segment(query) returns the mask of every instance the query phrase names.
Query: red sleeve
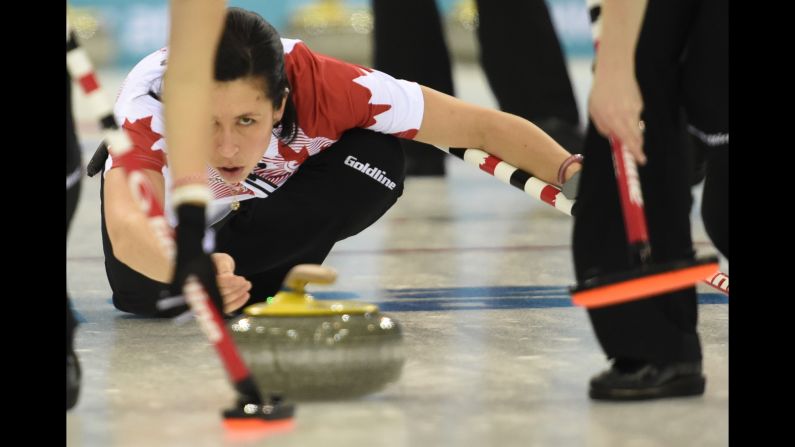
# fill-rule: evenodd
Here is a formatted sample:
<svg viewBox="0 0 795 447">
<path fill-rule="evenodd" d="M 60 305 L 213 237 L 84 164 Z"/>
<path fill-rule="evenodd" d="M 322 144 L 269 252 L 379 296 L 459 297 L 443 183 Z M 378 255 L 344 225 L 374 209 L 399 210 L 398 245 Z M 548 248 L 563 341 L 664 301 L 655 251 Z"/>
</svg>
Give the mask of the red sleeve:
<svg viewBox="0 0 795 447">
<path fill-rule="evenodd" d="M 337 140 L 344 131 L 354 128 L 365 128 L 406 138 L 412 138 L 421 124 L 424 104 L 419 84 L 393 78 L 381 72 L 312 52 L 300 41 L 285 55 L 287 75 L 293 87 L 299 125 L 309 137 L 324 137 Z"/>
<path fill-rule="evenodd" d="M 162 167 L 166 165 L 166 154 L 161 150 L 156 150 L 151 147 L 163 136 L 151 129 L 152 116 L 147 116 L 131 122 L 126 118 L 122 126 L 126 131 L 132 142 L 132 151 L 121 157 L 113 157 L 111 169 L 121 166 L 142 169 L 150 169 L 161 173 Z"/>
</svg>

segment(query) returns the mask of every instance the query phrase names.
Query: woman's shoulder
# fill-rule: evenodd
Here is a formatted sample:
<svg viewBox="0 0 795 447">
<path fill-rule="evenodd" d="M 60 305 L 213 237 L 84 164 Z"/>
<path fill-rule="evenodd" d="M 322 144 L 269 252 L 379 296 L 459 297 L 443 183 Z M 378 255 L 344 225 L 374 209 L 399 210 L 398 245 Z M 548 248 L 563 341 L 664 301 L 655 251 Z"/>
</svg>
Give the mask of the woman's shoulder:
<svg viewBox="0 0 795 447">
<path fill-rule="evenodd" d="M 290 54 L 294 50 L 297 45 L 302 44 L 302 47 L 308 50 L 305 43 L 301 39 L 297 39 L 285 38 L 283 37 L 280 39 L 283 47 L 284 53 L 286 55 Z"/>
<path fill-rule="evenodd" d="M 167 48 L 161 48 L 142 59 L 128 74 L 121 86 L 114 105 L 114 113 L 119 123 L 132 122 L 141 118 L 147 118 L 153 121 L 150 126 L 158 127 L 157 132 L 163 133 L 162 124 L 162 101 L 163 79 L 166 67 L 168 53 Z"/>
<path fill-rule="evenodd" d="M 158 100 L 162 95 L 163 83 L 167 62 L 168 52 L 167 48 L 162 48 L 145 57 L 133 67 L 128 74 L 122 84 L 117 99 L 117 103 L 129 101 L 142 96 L 152 96 Z"/>
</svg>

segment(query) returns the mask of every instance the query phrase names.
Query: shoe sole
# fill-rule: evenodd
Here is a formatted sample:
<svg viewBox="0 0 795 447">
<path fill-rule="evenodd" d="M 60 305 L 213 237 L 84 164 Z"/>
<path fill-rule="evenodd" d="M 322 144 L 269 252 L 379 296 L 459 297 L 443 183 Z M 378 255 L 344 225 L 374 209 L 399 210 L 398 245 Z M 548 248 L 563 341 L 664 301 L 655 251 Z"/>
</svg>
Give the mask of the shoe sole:
<svg viewBox="0 0 795 447">
<path fill-rule="evenodd" d="M 698 377 L 685 377 L 674 380 L 662 386 L 650 388 L 636 389 L 607 389 L 591 388 L 589 391 L 589 398 L 596 400 L 621 401 L 646 400 L 671 397 L 681 397 L 701 395 L 705 392 L 706 379 L 703 375 Z"/>
</svg>

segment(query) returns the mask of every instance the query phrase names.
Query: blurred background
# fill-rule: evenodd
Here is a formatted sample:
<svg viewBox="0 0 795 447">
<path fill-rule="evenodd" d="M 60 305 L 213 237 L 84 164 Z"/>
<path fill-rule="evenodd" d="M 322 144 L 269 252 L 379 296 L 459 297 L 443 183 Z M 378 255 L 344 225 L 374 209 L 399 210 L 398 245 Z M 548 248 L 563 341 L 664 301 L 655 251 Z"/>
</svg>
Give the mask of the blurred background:
<svg viewBox="0 0 795 447">
<path fill-rule="evenodd" d="M 166 44 L 168 33 L 168 0 L 70 0 L 69 18 L 95 65 L 101 69 L 129 70 L 141 58 Z M 284 37 L 303 39 L 314 51 L 371 67 L 373 18 L 369 0 L 231 0 L 227 4 L 256 11 L 273 24 Z M 444 22 L 447 42 L 455 62 L 477 62 L 478 52 L 475 31 L 479 23 L 475 0 L 436 0 Z M 592 58 L 591 40 L 585 0 L 546 0 L 561 43 L 568 58 Z"/>
<path fill-rule="evenodd" d="M 169 20 L 168 0 L 69 0 L 67 12 L 68 18 L 98 72 L 101 81 L 109 95 L 115 96 L 128 71 L 145 56 L 167 44 Z M 302 39 L 313 51 L 369 67 L 374 67 L 374 20 L 371 0 L 229 0 L 226 4 L 256 11 L 276 27 L 283 37 Z M 477 37 L 478 13 L 475 0 L 436 0 L 450 61 L 456 96 L 466 101 L 488 107 L 499 108 L 480 64 L 480 50 Z M 545 0 L 561 46 L 578 108 L 581 129 L 587 123 L 585 102 L 591 81 L 591 66 L 593 55 L 587 8 L 585 0 Z M 76 91 L 74 100 L 76 117 L 83 149 L 92 153 L 101 138 L 100 129 L 90 114 L 82 94 Z M 407 22 L 407 30 L 411 30 L 412 24 Z"/>
</svg>

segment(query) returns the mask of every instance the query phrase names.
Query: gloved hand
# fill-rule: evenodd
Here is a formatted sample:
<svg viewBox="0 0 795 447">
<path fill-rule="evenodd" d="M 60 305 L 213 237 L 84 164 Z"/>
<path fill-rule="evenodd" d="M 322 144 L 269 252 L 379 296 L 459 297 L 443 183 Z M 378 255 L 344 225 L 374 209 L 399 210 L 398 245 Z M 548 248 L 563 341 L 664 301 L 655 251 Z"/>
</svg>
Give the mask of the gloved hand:
<svg viewBox="0 0 795 447">
<path fill-rule="evenodd" d="M 221 315 L 223 315 L 223 300 L 216 281 L 216 268 L 210 255 L 203 251 L 203 241 L 205 229 L 205 206 L 191 203 L 182 203 L 177 209 L 178 224 L 176 228 L 176 260 L 175 271 L 170 288 L 171 296 L 183 295 L 183 289 L 185 282 L 189 275 L 195 275 L 207 293 L 211 301 Z"/>
<path fill-rule="evenodd" d="M 561 185 L 561 190 L 565 197 L 571 200 L 576 200 L 578 193 L 580 177 L 581 171 L 577 171 L 565 182 Z"/>
</svg>

